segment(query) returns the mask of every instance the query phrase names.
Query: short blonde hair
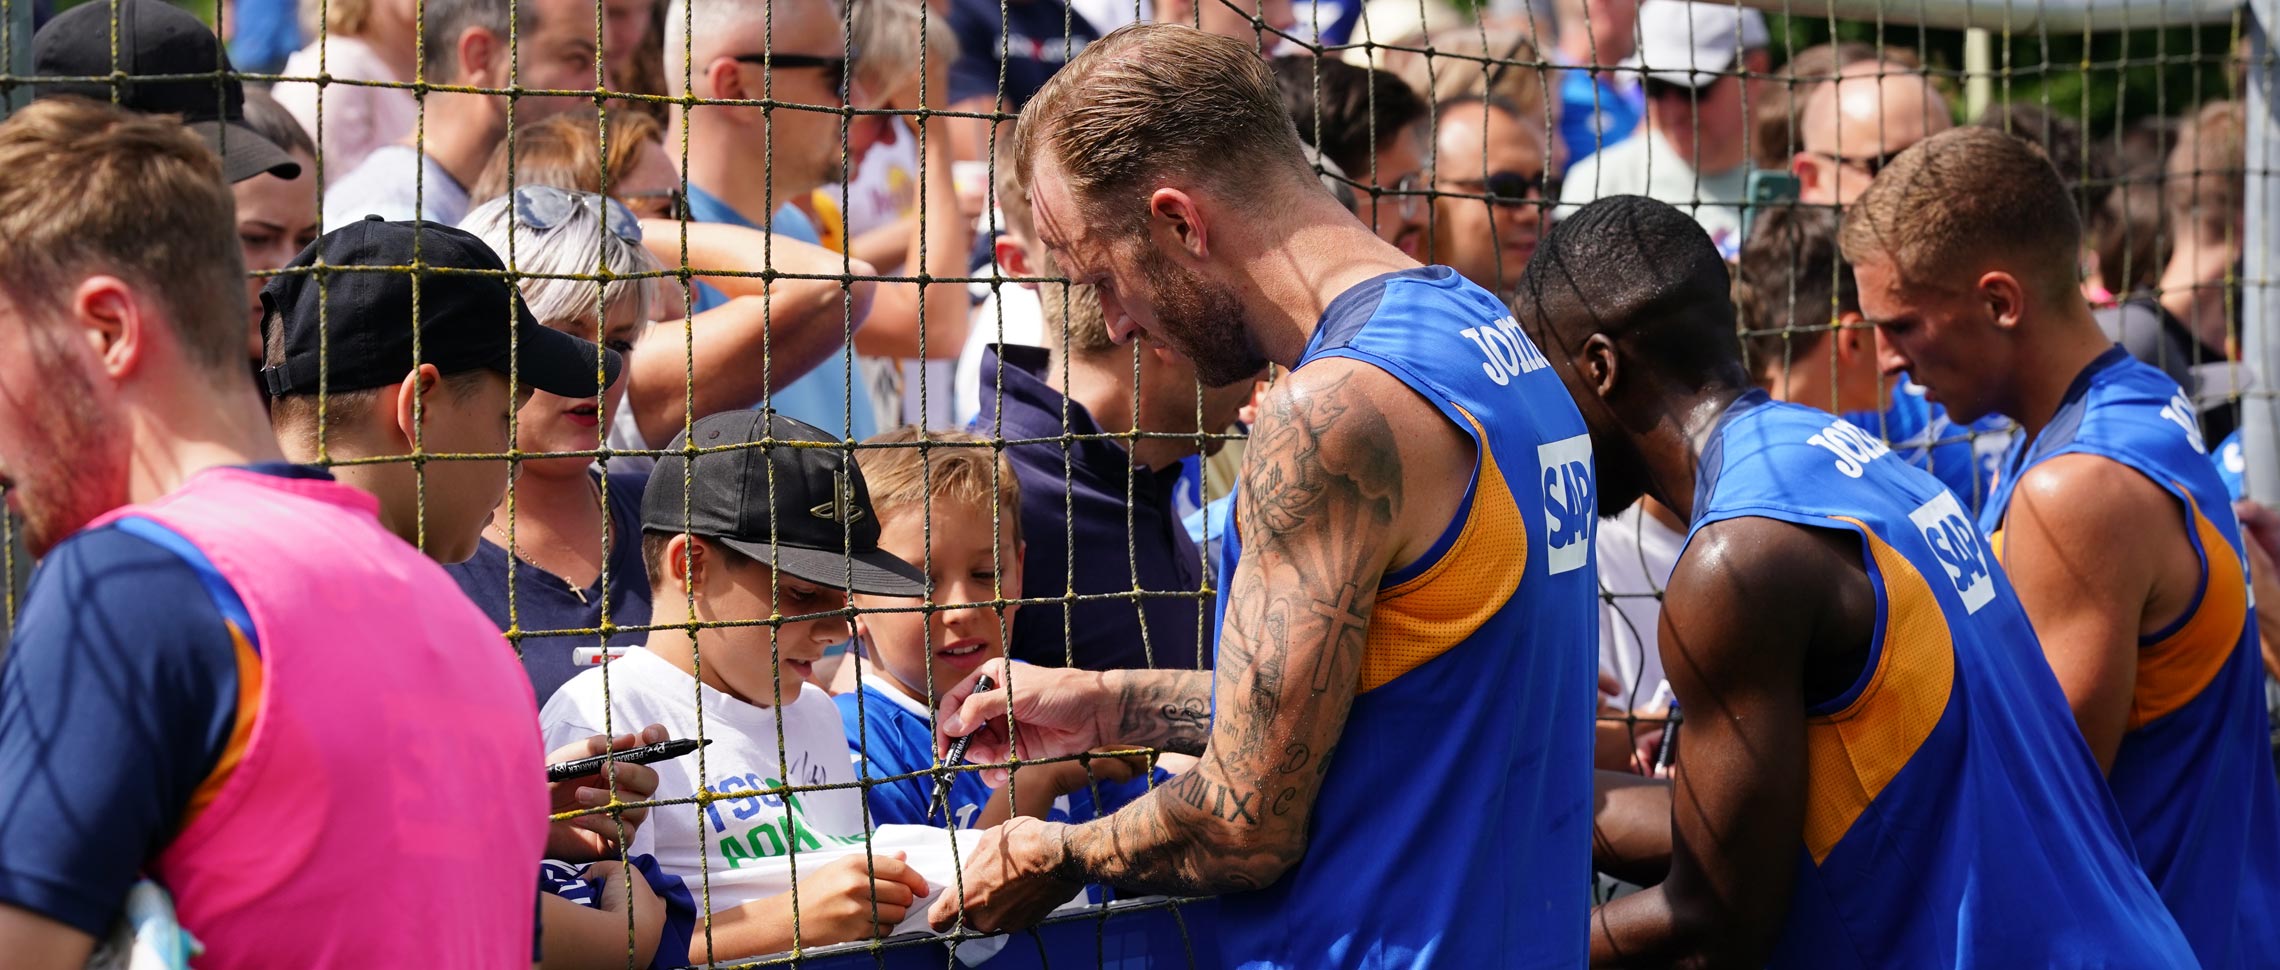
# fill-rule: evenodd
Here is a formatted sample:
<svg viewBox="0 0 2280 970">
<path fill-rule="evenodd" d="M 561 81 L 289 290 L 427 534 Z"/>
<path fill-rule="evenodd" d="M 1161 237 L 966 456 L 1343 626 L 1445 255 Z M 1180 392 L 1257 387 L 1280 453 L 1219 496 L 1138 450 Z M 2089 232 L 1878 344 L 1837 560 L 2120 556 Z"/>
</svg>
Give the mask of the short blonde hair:
<svg viewBox="0 0 2280 970">
<path fill-rule="evenodd" d="M 123 277 L 165 310 L 190 362 L 216 373 L 233 370 L 243 380 L 247 329 L 244 263 L 235 230 L 234 197 L 214 153 L 173 117 L 128 113 L 106 103 L 58 96 L 34 102 L 0 124 L 0 289 L 16 304 L 57 311 L 78 280 L 94 273 Z"/>
<path fill-rule="evenodd" d="M 1174 171 L 1204 181 L 1230 201 L 1264 210 L 1282 204 L 1291 185 L 1319 191 L 1273 74 L 1251 40 L 1240 41 L 1177 25 L 1132 23 L 1089 45 L 1051 78 L 1023 109 L 1014 134 L 1018 179 L 1033 187 L 1036 161 L 1041 150 L 1053 156 L 1077 204 L 1114 235 L 1129 236 L 1147 217 L 1140 196 L 1149 182 Z"/>
<path fill-rule="evenodd" d="M 2209 243 L 2222 242 L 2228 235 L 2238 240 L 2245 211 L 2246 181 L 2245 114 L 2240 101 L 2216 101 L 2205 105 L 2181 129 L 2165 164 L 2169 224 L 2180 234 L 2189 234 Z"/>
<path fill-rule="evenodd" d="M 853 67 L 854 77 L 875 94 L 920 74 L 921 37 L 929 63 L 938 58 L 946 62 L 954 61 L 960 56 L 960 45 L 947 19 L 931 10 L 923 0 L 850 0 L 851 43 L 858 55 Z M 949 91 L 927 91 L 927 96 L 934 104 L 948 104 Z"/>
<path fill-rule="evenodd" d="M 2045 155 L 2030 142 L 1992 128 L 1965 126 L 1937 134 L 1902 152 L 1846 211 L 1839 237 L 1843 258 L 1855 264 L 1879 259 L 1890 264 L 1909 286 L 1964 279 L 1999 258 L 2019 270 L 2020 281 L 2048 295 L 2072 291 L 2077 282 L 2082 233 L 2072 197 Z"/>
<path fill-rule="evenodd" d="M 655 118 L 639 112 L 617 109 L 610 112 L 606 128 L 609 142 L 606 159 L 602 147 L 603 124 L 595 113 L 580 110 L 531 123 L 518 124 L 512 139 L 500 141 L 469 194 L 471 207 L 506 194 L 511 176 L 514 185 L 547 185 L 570 191 L 601 193 L 605 174 L 612 189 L 620 185 L 640 159 L 644 146 L 662 141 L 661 127 Z M 513 151 L 513 168 L 509 168 L 509 149 Z"/>
<path fill-rule="evenodd" d="M 1001 522 L 1010 523 L 1015 542 L 1021 541 L 1019 483 L 1009 461 L 986 439 L 963 431 L 925 431 L 916 425 L 906 425 L 865 439 L 863 448 L 856 459 L 875 510 L 881 520 L 901 514 L 943 515 L 938 506 L 955 506 L 981 516 L 994 510 Z M 1004 550 L 1007 556 L 1017 555 L 1016 550 Z"/>
</svg>

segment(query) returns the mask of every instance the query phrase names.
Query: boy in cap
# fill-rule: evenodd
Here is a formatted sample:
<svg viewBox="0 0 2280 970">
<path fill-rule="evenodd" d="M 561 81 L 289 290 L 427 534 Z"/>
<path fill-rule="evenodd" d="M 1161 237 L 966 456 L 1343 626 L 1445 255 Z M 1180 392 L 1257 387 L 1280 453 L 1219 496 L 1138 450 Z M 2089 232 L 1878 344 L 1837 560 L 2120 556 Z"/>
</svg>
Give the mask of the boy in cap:
<svg viewBox="0 0 2280 970">
<path fill-rule="evenodd" d="M 730 796 L 657 814 L 632 838 L 631 852 L 654 855 L 660 869 L 692 883 L 710 874 L 711 932 L 691 944 L 690 963 L 790 950 L 795 942 L 790 878 L 771 861 L 798 851 L 823 852 L 863 841 L 869 828 L 835 704 L 821 688 L 808 684 L 814 662 L 849 636 L 847 591 L 886 596 L 922 596 L 927 588 L 920 570 L 879 548 L 880 526 L 861 472 L 823 431 L 773 412 L 738 410 L 706 416 L 673 442 L 672 450 L 654 469 L 642 502 L 643 551 L 652 587 L 654 627 L 645 645 L 571 680 L 544 706 L 540 718 L 547 739 L 561 741 L 598 734 L 602 725 L 662 722 L 674 736 L 715 741 L 702 755 L 657 763 L 659 799 L 691 799 L 709 791 Z M 880 852 L 800 865 L 798 945 L 811 947 L 873 937 L 900 922 L 929 886 L 898 854 Z"/>
<path fill-rule="evenodd" d="M 594 397 L 617 378 L 621 359 L 613 352 L 536 322 L 505 277 L 433 270 L 505 271 L 498 257 L 477 236 L 435 223 L 386 222 L 373 216 L 324 235 L 263 290 L 266 386 L 274 429 L 286 454 L 295 461 L 330 464 L 400 456 L 403 461 L 334 465 L 335 477 L 380 497 L 382 522 L 444 564 L 465 561 L 478 547 L 483 527 L 505 493 L 510 469 L 500 460 L 435 459 L 436 455 L 502 455 L 511 446 L 508 416 L 532 388 L 567 397 Z M 321 254 L 325 269 L 312 269 Z"/>
<path fill-rule="evenodd" d="M 224 182 L 237 183 L 267 173 L 289 181 L 299 176 L 301 167 L 285 151 L 244 123 L 244 91 L 217 36 L 191 13 L 159 0 L 119 0 L 84 4 L 56 16 L 33 36 L 33 77 L 96 78 L 123 71 L 126 80 L 76 80 L 33 83 L 34 98 L 73 96 L 109 103 L 135 113 L 176 115 L 221 158 Z M 209 75 L 153 82 L 142 76 Z M 116 52 L 114 56 L 113 13 L 116 9 Z"/>
</svg>

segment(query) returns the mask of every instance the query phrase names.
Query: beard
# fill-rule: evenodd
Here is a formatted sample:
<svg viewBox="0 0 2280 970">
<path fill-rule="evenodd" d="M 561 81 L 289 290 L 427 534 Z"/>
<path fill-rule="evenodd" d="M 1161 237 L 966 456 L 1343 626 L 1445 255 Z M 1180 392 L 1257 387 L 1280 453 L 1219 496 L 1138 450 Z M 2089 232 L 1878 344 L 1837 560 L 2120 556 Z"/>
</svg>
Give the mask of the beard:
<svg viewBox="0 0 2280 970">
<path fill-rule="evenodd" d="M 27 426 L 36 442 L 26 453 L 8 456 L 7 466 L 13 479 L 8 489 L 8 505 L 23 518 L 26 549 L 36 560 L 94 519 L 126 503 L 128 474 L 126 439 L 119 422 L 105 422 L 94 390 L 74 361 L 58 360 L 42 370 L 49 376 L 39 389 L 30 389 Z M 0 393 L 16 394 L 15 388 Z"/>
<path fill-rule="evenodd" d="M 1268 363 L 1248 330 L 1240 300 L 1231 287 L 1214 283 L 1176 264 L 1153 249 L 1145 250 L 1140 266 L 1149 286 L 1155 329 L 1173 349 L 1194 363 L 1198 381 L 1211 388 L 1225 387 L 1254 378 Z"/>
</svg>

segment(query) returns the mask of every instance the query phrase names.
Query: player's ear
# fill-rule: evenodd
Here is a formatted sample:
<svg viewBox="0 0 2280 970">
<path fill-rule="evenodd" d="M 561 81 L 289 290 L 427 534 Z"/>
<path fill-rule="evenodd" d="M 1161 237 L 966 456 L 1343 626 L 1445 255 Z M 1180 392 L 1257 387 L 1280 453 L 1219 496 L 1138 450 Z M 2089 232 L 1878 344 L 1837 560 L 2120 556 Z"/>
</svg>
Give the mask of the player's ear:
<svg viewBox="0 0 2280 970">
<path fill-rule="evenodd" d="M 1149 198 L 1149 214 L 1153 232 L 1158 234 L 1160 242 L 1185 250 L 1194 258 L 1208 256 L 1207 230 L 1195 198 L 1185 191 L 1169 187 L 1155 189 Z"/>
<path fill-rule="evenodd" d="M 1022 277 L 1041 275 L 1031 272 L 1032 266 L 1027 247 L 1013 238 L 1011 233 L 1000 233 L 993 243 L 994 259 L 1007 275 Z M 1018 285 L 1032 289 L 1038 289 L 1037 283 L 1022 283 Z"/>
<path fill-rule="evenodd" d="M 1858 312 L 1848 311 L 1840 314 L 1833 334 L 1835 351 L 1840 363 L 1852 363 L 1873 341 L 1872 330 L 1865 323 L 1865 318 Z"/>
<path fill-rule="evenodd" d="M 1611 399 L 1615 393 L 1620 379 L 1619 352 L 1613 338 L 1604 333 L 1595 333 L 1587 337 L 1576 360 L 1579 376 L 1601 399 Z"/>
<path fill-rule="evenodd" d="M 2008 330 L 2015 327 L 2023 315 L 2026 295 L 2024 288 L 2018 278 L 2008 272 L 1998 270 L 1982 274 L 1977 285 L 1977 296 L 1987 310 L 1989 319 L 2002 329 Z"/>
</svg>

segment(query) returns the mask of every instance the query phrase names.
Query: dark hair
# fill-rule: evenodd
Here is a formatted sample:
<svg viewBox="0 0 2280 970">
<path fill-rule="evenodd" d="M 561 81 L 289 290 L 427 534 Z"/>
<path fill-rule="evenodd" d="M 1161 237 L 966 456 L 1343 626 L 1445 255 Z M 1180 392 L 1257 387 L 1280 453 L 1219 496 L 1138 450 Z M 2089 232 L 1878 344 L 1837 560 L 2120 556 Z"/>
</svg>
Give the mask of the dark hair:
<svg viewBox="0 0 2280 970">
<path fill-rule="evenodd" d="M 1838 216 L 1825 206 L 1773 206 L 1759 211 L 1741 251 L 1733 288 L 1748 364 L 1755 373 L 1778 361 L 1785 369 L 1788 361 L 1817 349 L 1835 318 L 1860 310 L 1857 284 L 1837 249 Z"/>
<path fill-rule="evenodd" d="M 1389 72 L 1358 67 L 1337 60 L 1301 55 L 1278 57 L 1270 63 L 1285 106 L 1301 140 L 1317 148 L 1352 179 L 1367 183 L 1373 176 L 1376 152 L 1403 132 L 1428 118 L 1427 103 L 1407 84 Z"/>
<path fill-rule="evenodd" d="M 2124 172 L 2106 194 L 2102 206 L 2090 214 L 2086 231 L 2091 249 L 2096 253 L 2101 284 L 2118 297 L 2153 288 L 2168 262 L 2170 245 L 2167 209 L 2163 202 L 2165 167 L 2156 160 Z"/>
<path fill-rule="evenodd" d="M 260 136 L 289 152 L 299 152 L 313 159 L 317 154 L 317 149 L 310 136 L 297 120 L 265 90 L 249 86 L 244 91 L 244 122 Z"/>
<path fill-rule="evenodd" d="M 1693 219 L 1667 204 L 1640 196 L 1621 195 L 1600 198 L 1561 220 L 1544 239 L 1520 278 L 1513 312 L 1536 333 L 1551 335 L 1560 345 L 1545 352 L 1568 353 L 1592 333 L 1610 334 L 1632 355 L 1668 375 L 1697 386 L 1749 386 L 1742 364 L 1727 267 L 1709 237 Z"/>
</svg>

